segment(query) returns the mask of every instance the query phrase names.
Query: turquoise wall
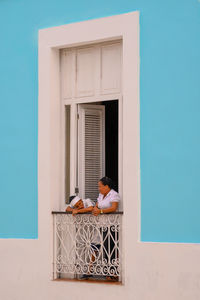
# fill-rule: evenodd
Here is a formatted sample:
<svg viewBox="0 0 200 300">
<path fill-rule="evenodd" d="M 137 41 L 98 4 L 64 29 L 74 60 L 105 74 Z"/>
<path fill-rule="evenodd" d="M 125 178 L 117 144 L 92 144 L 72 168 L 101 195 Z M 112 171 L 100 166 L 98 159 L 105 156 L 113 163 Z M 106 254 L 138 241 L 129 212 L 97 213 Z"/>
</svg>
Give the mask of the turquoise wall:
<svg viewBox="0 0 200 300">
<path fill-rule="evenodd" d="M 0 0 L 0 34 L 1 38 L 0 57 L 0 232 L 0 238 L 37 238 L 38 234 L 37 197 L 37 129 L 38 89 L 37 76 L 38 68 L 37 64 L 38 30 L 44 28 L 80 21 L 124 13 L 136 10 L 140 10 L 140 27 L 141 83 L 140 87 L 141 99 L 141 226 L 141 241 L 182 242 L 200 242 L 200 203 L 199 199 L 200 191 L 200 75 L 200 2 L 196 0 L 133 0 L 85 1 L 21 0 Z"/>
</svg>

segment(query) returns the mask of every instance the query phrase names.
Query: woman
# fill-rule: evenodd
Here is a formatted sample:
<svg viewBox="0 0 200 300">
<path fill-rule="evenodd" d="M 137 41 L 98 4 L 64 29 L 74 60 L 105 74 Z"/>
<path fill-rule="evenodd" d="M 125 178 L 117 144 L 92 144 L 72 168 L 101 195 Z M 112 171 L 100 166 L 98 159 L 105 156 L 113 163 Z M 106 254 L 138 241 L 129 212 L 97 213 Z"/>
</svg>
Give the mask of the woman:
<svg viewBox="0 0 200 300">
<path fill-rule="evenodd" d="M 110 178 L 106 177 L 104 177 L 99 180 L 98 185 L 99 193 L 100 191 L 97 201 L 96 206 L 93 208 L 92 213 L 94 216 L 98 216 L 100 214 L 112 213 L 116 211 L 118 207 L 118 204 L 120 200 L 120 197 L 118 193 L 114 190 L 114 186 L 113 182 Z M 105 227 L 102 233 L 103 233 L 103 243 L 104 249 L 103 254 L 104 258 L 108 263 L 109 266 L 110 264 L 110 273 L 116 276 L 106 276 L 107 280 L 113 280 L 118 281 L 117 270 L 112 264 L 113 261 L 117 259 L 119 255 L 118 250 L 118 248 L 114 248 L 118 242 L 118 232 L 114 232 L 109 225 L 105 230 Z M 100 245 L 95 245 L 99 247 L 100 249 Z"/>
<path fill-rule="evenodd" d="M 119 195 L 114 189 L 114 185 L 112 179 L 111 179 L 107 177 L 104 177 L 100 179 L 98 183 L 99 194 L 96 205 L 92 211 L 92 214 L 96 216 L 100 214 L 101 213 L 111 213 L 116 211 L 118 207 L 118 204 L 120 200 L 120 196 Z"/>
<path fill-rule="evenodd" d="M 82 199 L 78 196 L 70 196 L 69 199 L 70 204 L 69 205 L 66 209 L 67 212 L 72 212 L 72 214 L 73 216 L 80 213 L 87 213 L 92 211 L 95 205 L 93 201 L 92 200 L 88 198 L 86 199 Z"/>
</svg>

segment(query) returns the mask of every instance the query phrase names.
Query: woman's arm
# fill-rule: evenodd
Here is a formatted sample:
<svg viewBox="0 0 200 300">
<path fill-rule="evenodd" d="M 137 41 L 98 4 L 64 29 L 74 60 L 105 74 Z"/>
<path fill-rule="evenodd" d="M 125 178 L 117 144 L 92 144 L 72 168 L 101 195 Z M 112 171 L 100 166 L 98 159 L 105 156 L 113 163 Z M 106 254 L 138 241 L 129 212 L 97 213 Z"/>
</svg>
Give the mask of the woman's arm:
<svg viewBox="0 0 200 300">
<path fill-rule="evenodd" d="M 89 206 L 91 207 L 80 209 L 73 209 L 72 212 L 73 215 L 80 213 L 84 213 L 91 212 L 92 211 L 94 207 L 93 206 Z"/>
<path fill-rule="evenodd" d="M 118 207 L 118 202 L 112 202 L 112 203 L 111 207 L 104 209 L 100 209 L 97 207 L 94 208 L 92 213 L 96 216 L 100 214 L 102 210 L 102 213 L 111 213 L 116 211 Z"/>
<path fill-rule="evenodd" d="M 112 204 L 110 208 L 102 209 L 100 210 L 104 213 L 111 213 L 116 211 L 118 207 L 118 202 L 112 202 Z"/>
<path fill-rule="evenodd" d="M 66 212 L 72 212 L 73 210 L 69 205 L 66 209 Z"/>
</svg>

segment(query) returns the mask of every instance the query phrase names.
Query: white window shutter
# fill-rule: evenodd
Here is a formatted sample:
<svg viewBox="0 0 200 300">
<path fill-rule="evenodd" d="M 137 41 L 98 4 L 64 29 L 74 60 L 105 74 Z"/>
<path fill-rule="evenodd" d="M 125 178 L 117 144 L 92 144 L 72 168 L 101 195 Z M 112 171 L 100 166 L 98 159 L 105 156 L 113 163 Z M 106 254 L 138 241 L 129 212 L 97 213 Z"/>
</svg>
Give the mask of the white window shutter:
<svg viewBox="0 0 200 300">
<path fill-rule="evenodd" d="M 78 114 L 79 112 L 78 131 L 78 175 L 79 195 L 83 198 L 89 198 L 93 200 L 96 200 L 98 196 L 98 182 L 101 177 L 105 175 L 105 107 L 102 105 L 79 105 Z"/>
</svg>

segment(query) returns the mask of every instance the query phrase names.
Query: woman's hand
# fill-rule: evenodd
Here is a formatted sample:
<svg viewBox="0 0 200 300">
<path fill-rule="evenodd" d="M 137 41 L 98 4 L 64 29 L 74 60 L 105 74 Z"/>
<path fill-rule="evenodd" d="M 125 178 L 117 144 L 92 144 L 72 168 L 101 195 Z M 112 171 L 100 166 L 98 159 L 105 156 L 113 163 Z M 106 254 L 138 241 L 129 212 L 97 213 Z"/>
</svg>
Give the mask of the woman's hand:
<svg viewBox="0 0 200 300">
<path fill-rule="evenodd" d="M 92 213 L 94 216 L 98 216 L 99 215 L 101 210 L 100 210 L 96 205 L 92 211 Z"/>
<path fill-rule="evenodd" d="M 69 205 L 66 209 L 66 212 L 72 212 L 73 210 Z"/>
<path fill-rule="evenodd" d="M 72 215 L 75 216 L 77 213 L 78 215 L 79 210 L 77 209 L 73 209 L 72 211 Z"/>
</svg>

